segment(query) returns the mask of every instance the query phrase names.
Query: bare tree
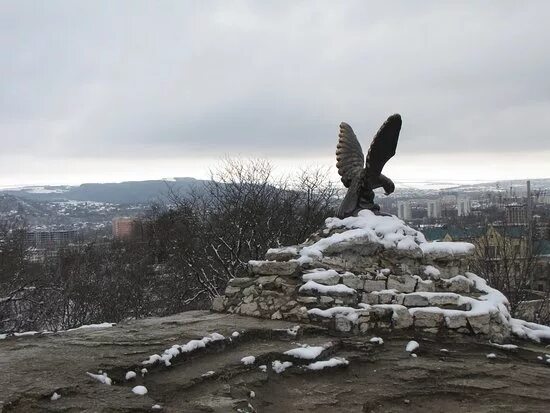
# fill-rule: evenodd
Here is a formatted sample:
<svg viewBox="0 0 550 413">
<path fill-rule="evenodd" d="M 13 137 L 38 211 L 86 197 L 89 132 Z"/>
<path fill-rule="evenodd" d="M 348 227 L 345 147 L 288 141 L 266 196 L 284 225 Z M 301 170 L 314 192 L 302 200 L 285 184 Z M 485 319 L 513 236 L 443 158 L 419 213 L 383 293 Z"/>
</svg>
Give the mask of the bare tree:
<svg viewBox="0 0 550 413">
<path fill-rule="evenodd" d="M 503 226 L 499 228 L 487 225 L 482 236 L 476 240 L 476 254 L 472 263 L 474 271 L 487 280 L 490 285 L 500 291 L 508 298 L 512 314 L 515 315 L 522 303 L 532 298 L 532 282 L 536 267 L 538 254 L 533 239 L 526 235 L 520 236 L 512 236 L 513 227 Z"/>
<path fill-rule="evenodd" d="M 169 256 L 171 267 L 182 273 L 183 278 L 190 276 L 196 281 L 190 289 L 190 299 L 210 299 L 222 293 L 229 279 L 246 274 L 248 260 L 260 259 L 270 247 L 301 242 L 312 232 L 320 226 L 326 217 L 333 213 L 335 189 L 326 176 L 328 172 L 317 169 L 303 170 L 293 181 L 287 177 L 275 177 L 273 165 L 264 160 L 225 159 L 211 174 L 211 180 L 204 189 L 186 197 L 170 192 L 170 208 L 161 213 L 155 221 L 156 227 L 164 223 L 163 229 L 156 228 L 155 232 L 160 237 L 159 244 L 167 244 L 170 251 Z"/>
</svg>

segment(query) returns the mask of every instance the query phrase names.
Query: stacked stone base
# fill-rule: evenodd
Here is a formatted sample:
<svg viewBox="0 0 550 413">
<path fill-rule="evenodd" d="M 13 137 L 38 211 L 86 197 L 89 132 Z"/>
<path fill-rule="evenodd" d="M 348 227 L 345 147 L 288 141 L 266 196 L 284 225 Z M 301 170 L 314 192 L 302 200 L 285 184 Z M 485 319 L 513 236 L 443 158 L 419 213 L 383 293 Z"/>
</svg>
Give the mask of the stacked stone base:
<svg viewBox="0 0 550 413">
<path fill-rule="evenodd" d="M 468 272 L 468 257 L 472 251 L 462 253 L 424 252 L 419 248 L 400 249 L 361 237 L 329 244 L 321 254 L 310 256 L 303 255 L 308 247 L 318 245 L 319 241 L 343 232 L 347 228 L 333 228 L 315 235 L 305 245 L 269 250 L 264 261 L 250 261 L 249 266 L 249 277 L 231 279 L 225 291 L 225 296 L 215 299 L 212 310 L 264 318 L 288 320 L 325 326 L 338 334 L 372 334 L 381 330 L 412 329 L 433 334 L 450 333 L 477 335 L 496 341 L 501 341 L 511 335 L 506 310 L 500 311 L 497 307 L 482 307 L 488 293 L 480 278 Z"/>
</svg>

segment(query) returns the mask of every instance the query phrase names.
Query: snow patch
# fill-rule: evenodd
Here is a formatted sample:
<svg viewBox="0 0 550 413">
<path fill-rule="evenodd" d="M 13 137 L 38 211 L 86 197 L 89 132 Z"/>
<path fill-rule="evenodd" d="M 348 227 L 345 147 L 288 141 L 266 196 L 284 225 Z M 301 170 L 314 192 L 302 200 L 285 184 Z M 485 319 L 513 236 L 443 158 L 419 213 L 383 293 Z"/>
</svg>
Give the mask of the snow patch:
<svg viewBox="0 0 550 413">
<path fill-rule="evenodd" d="M 55 401 L 61 398 L 61 395 L 56 392 L 54 392 L 50 398 L 51 401 Z"/>
<path fill-rule="evenodd" d="M 132 371 L 127 371 L 125 375 L 125 379 L 128 381 L 129 380 L 135 379 L 137 375 L 136 376 L 136 372 Z"/>
<path fill-rule="evenodd" d="M 241 359 L 241 362 L 245 365 L 250 365 L 254 363 L 255 361 L 255 357 L 253 356 L 246 356 Z"/>
<path fill-rule="evenodd" d="M 387 216 L 375 215 L 371 210 L 361 210 L 358 215 L 341 219 L 333 217 L 329 218 L 325 221 L 326 229 L 347 228 L 344 232 L 333 234 L 301 249 L 298 262 L 305 264 L 322 259 L 324 250 L 334 244 L 352 241 L 358 239 L 365 239 L 371 242 L 378 243 L 387 248 L 394 248 L 402 250 L 414 250 L 419 249 L 425 254 L 452 255 L 464 255 L 472 253 L 475 248 L 473 244 L 461 242 L 428 242 L 422 233 L 408 226 L 401 220 L 394 216 Z"/>
<path fill-rule="evenodd" d="M 192 340 L 182 345 L 174 345 L 168 349 L 165 350 L 162 355 L 155 354 L 151 355 L 148 359 L 142 362 L 143 365 L 151 365 L 162 361 L 167 366 L 171 366 L 171 359 L 183 353 L 189 353 L 201 348 L 205 348 L 209 344 L 213 342 L 225 340 L 223 335 L 216 333 L 212 333 L 198 340 Z"/>
<path fill-rule="evenodd" d="M 491 345 L 500 349 L 511 351 L 516 350 L 519 348 L 517 345 L 511 344 L 499 344 L 490 342 L 490 346 Z"/>
<path fill-rule="evenodd" d="M 285 371 L 285 370 L 293 365 L 293 363 L 288 361 L 282 362 L 278 360 L 276 360 L 272 362 L 272 369 L 278 374 L 279 374 Z"/>
<path fill-rule="evenodd" d="M 132 392 L 137 395 L 144 395 L 148 393 L 148 391 L 146 387 L 141 385 L 139 385 L 132 388 Z"/>
<path fill-rule="evenodd" d="M 405 350 L 410 353 L 413 352 L 419 348 L 419 343 L 416 341 L 412 340 L 410 341 L 409 341 L 407 345 Z"/>
<path fill-rule="evenodd" d="M 339 357 L 335 357 L 328 360 L 322 361 L 318 361 L 310 364 L 306 366 L 307 369 L 312 370 L 321 370 L 325 368 L 334 367 L 345 365 L 349 365 L 349 361 L 344 358 Z"/>
<path fill-rule="evenodd" d="M 384 342 L 382 338 L 378 337 L 374 337 L 370 339 L 371 344 L 372 343 L 375 343 L 379 345 L 382 345 Z"/>
<path fill-rule="evenodd" d="M 88 372 L 86 372 L 87 375 L 103 384 L 110 385 L 108 386 L 112 385 L 112 379 L 108 377 L 107 373 L 95 374 Z"/>
<path fill-rule="evenodd" d="M 510 325 L 513 333 L 521 338 L 526 338 L 539 343 L 543 340 L 550 341 L 550 327 L 534 323 L 528 322 L 523 320 L 511 318 L 510 321 Z"/>
<path fill-rule="evenodd" d="M 312 346 L 304 345 L 304 346 L 289 350 L 283 354 L 302 359 L 311 360 L 315 359 L 320 356 L 325 349 L 325 347 L 321 346 Z"/>
<path fill-rule="evenodd" d="M 307 282 L 308 281 L 323 281 L 341 275 L 336 271 L 331 269 L 327 270 L 321 269 L 316 269 L 311 272 L 305 273 L 302 277 L 303 281 Z"/>
<path fill-rule="evenodd" d="M 308 310 L 308 314 L 314 315 L 325 318 L 332 318 L 338 316 L 345 317 L 350 321 L 355 323 L 359 317 L 358 312 L 360 310 L 351 307 L 334 307 L 324 310 L 318 309 L 320 308 L 315 308 Z"/>
<path fill-rule="evenodd" d="M 339 284 L 330 286 L 323 285 L 316 282 L 312 280 L 310 280 L 300 287 L 299 292 L 316 292 L 324 295 L 333 293 L 342 294 L 355 294 L 356 290 L 349 287 L 343 284 Z"/>
</svg>

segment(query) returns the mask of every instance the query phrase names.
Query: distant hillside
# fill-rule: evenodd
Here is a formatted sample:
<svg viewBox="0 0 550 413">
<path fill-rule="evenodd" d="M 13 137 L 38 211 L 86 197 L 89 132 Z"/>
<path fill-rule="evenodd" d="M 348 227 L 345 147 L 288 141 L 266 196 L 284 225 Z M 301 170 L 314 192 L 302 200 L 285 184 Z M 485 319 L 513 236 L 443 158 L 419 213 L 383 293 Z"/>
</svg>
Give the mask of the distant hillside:
<svg viewBox="0 0 550 413">
<path fill-rule="evenodd" d="M 64 200 L 71 201 L 85 201 L 104 202 L 122 204 L 148 203 L 166 195 L 171 187 L 176 192 L 185 193 L 195 189 L 200 191 L 206 181 L 199 180 L 192 178 L 176 178 L 170 181 L 162 180 L 134 181 L 115 183 L 87 183 L 77 186 L 37 186 L 12 189 L 7 189 L 0 192 L 31 200 L 46 201 Z"/>
</svg>

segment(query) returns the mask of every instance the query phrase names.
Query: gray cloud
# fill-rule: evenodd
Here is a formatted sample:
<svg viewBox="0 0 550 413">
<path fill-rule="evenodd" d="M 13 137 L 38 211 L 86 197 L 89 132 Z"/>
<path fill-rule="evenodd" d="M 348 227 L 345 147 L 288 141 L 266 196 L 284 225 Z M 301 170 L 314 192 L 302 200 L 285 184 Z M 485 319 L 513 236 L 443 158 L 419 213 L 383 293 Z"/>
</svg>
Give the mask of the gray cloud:
<svg viewBox="0 0 550 413">
<path fill-rule="evenodd" d="M 0 159 L 19 155 L 73 159 L 82 157 L 215 156 L 231 153 L 283 156 L 291 150 L 317 157 L 333 152 L 339 121 L 350 122 L 366 146 L 386 116 L 399 111 L 405 119 L 399 151 L 407 154 L 422 153 L 550 151 L 550 55 L 547 50 L 550 3 L 543 1 L 517 2 L 472 2 L 258 1 L 121 1 L 115 2 L 19 1 L 0 3 L 0 134 L 3 148 Z"/>
</svg>

